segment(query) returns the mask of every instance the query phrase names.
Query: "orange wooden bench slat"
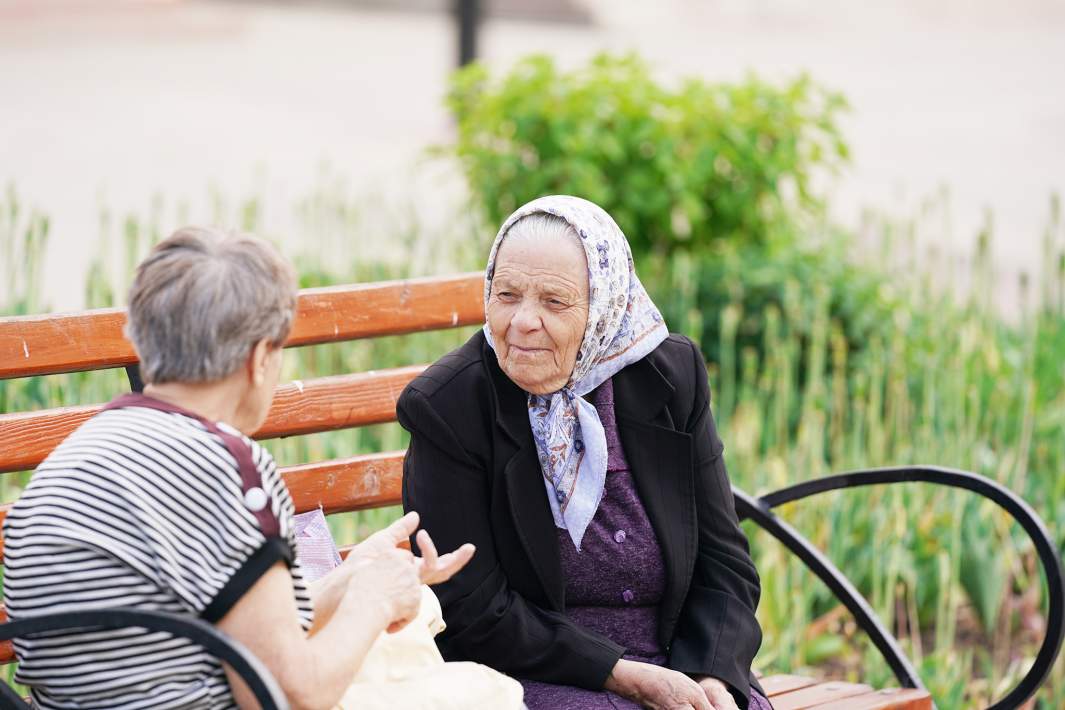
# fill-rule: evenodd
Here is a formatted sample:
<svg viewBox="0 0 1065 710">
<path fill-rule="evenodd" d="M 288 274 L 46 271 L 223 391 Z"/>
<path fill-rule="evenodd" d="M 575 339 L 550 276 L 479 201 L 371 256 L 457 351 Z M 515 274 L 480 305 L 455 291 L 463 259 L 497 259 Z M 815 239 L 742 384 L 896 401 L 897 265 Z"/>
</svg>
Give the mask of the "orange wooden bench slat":
<svg viewBox="0 0 1065 710">
<path fill-rule="evenodd" d="M 815 708 L 819 710 L 932 710 L 931 696 L 927 691 L 921 690 L 890 688 L 882 690 L 873 690 L 866 685 L 834 682 L 820 682 L 811 678 L 793 675 L 777 675 L 759 679 L 775 710 L 798 710 L 804 708 Z"/>
<path fill-rule="evenodd" d="M 297 381 L 279 386 L 265 423 L 253 436 L 257 439 L 263 439 L 319 432 L 396 421 L 396 402 L 407 384 L 426 369 L 426 364 L 405 367 Z"/>
<path fill-rule="evenodd" d="M 301 290 L 293 330 L 286 346 L 298 346 L 472 325 L 483 322 L 483 273 L 475 272 L 458 275 Z M 137 361 L 134 350 L 122 333 L 126 318 L 124 309 L 102 309 L 66 315 L 0 317 L 0 379 L 128 366 Z"/>
<path fill-rule="evenodd" d="M 364 455 L 346 459 L 283 468 L 281 472 L 292 496 L 297 512 L 304 512 L 321 506 L 326 514 L 389 506 L 400 503 L 402 475 L 403 451 Z"/>
<path fill-rule="evenodd" d="M 816 679 L 794 675 L 782 675 L 768 676 L 759 680 L 767 696 L 771 698 L 784 693 L 817 684 Z"/>
<path fill-rule="evenodd" d="M 0 472 L 27 470 L 35 467 L 71 432 L 100 410 L 100 405 L 85 405 L 30 412 L 0 414 Z"/>
<path fill-rule="evenodd" d="M 933 706 L 931 696 L 927 691 L 912 689 L 897 689 L 891 688 L 871 692 L 816 706 L 818 710 L 932 710 Z"/>
<path fill-rule="evenodd" d="M 122 366 L 137 362 L 131 345 L 122 332 L 126 319 L 125 310 L 109 308 L 66 315 L 22 316 L 0 318 L 0 379 Z"/>
<path fill-rule="evenodd" d="M 416 332 L 479 324 L 484 322 L 484 273 L 469 272 L 459 275 L 302 290 L 293 332 L 285 345 L 298 346 Z"/>
<path fill-rule="evenodd" d="M 770 699 L 775 710 L 801 710 L 818 706 L 871 692 L 872 688 L 868 685 L 836 682 L 819 683 L 776 695 Z"/>
<path fill-rule="evenodd" d="M 406 384 L 425 369 L 424 365 L 291 382 L 278 387 L 266 423 L 253 437 L 260 439 L 312 433 L 394 421 L 396 401 Z M 100 409 L 101 404 L 0 415 L 0 472 L 26 470 L 36 467 L 61 441 Z"/>
<path fill-rule="evenodd" d="M 321 506 L 326 514 L 389 506 L 400 503 L 404 451 L 393 451 L 281 468 L 280 472 L 291 494 L 297 512 L 302 513 Z M 13 503 L 0 504 L 0 525 L 1 527 Z M 0 560 L 3 560 L 3 537 L 0 533 Z"/>
</svg>

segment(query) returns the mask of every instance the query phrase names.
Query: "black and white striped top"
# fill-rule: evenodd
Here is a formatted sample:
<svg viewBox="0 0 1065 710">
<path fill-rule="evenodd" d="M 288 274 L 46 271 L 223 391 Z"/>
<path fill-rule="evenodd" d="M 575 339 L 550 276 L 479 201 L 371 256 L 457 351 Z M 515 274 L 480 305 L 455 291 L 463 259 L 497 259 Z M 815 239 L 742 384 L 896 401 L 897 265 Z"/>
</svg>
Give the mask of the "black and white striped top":
<svg viewBox="0 0 1065 710">
<path fill-rule="evenodd" d="M 245 437 L 281 534 L 268 539 L 245 504 L 238 463 L 219 435 L 211 433 L 201 421 L 179 414 L 136 406 L 102 411 L 74 432 L 42 463 L 4 523 L 5 553 L 4 595 L 9 615 L 14 619 L 51 612 L 120 607 L 186 613 L 216 623 L 268 568 L 281 559 L 288 563 L 301 624 L 309 630 L 313 616 L 311 600 L 294 552 L 293 503 L 269 453 Z M 15 681 L 31 686 L 33 700 L 41 708 L 227 708 L 235 706 L 221 664 L 194 643 L 162 633 L 127 629 L 19 638 L 14 644 L 19 663 Z M 241 436 L 221 422 L 218 429 Z"/>
</svg>

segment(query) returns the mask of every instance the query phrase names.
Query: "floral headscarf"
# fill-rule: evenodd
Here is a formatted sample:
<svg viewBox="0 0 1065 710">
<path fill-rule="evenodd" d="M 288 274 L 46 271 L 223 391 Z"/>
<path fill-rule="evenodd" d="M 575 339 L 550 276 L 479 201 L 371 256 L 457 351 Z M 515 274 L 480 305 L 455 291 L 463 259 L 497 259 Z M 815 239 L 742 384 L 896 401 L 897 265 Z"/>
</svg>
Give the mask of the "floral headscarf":
<svg viewBox="0 0 1065 710">
<path fill-rule="evenodd" d="M 545 395 L 528 395 L 529 419 L 556 527 L 567 530 L 577 550 L 603 496 L 607 467 L 607 441 L 596 407 L 582 397 L 625 367 L 645 357 L 669 335 L 665 323 L 635 273 L 631 252 L 623 232 L 605 211 L 589 201 L 572 196 L 558 195 L 539 198 L 519 208 L 503 223 L 492 246 L 486 268 L 485 303 L 487 308 L 498 249 L 510 228 L 521 218 L 543 212 L 564 219 L 578 234 L 587 259 L 589 280 L 589 310 L 586 328 L 570 380 L 560 391 Z M 490 345 L 494 344 L 487 318 L 484 331 Z"/>
</svg>

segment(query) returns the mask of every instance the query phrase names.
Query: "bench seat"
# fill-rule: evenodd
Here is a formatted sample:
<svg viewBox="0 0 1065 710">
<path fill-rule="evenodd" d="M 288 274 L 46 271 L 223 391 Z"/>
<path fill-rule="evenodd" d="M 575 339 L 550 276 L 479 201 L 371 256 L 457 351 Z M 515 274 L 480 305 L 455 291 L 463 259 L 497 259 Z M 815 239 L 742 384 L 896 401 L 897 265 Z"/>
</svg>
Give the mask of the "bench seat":
<svg viewBox="0 0 1065 710">
<path fill-rule="evenodd" d="M 801 710 L 809 708 L 820 710 L 930 710 L 934 707 L 930 695 L 926 690 L 910 689 L 887 689 L 877 690 L 867 685 L 832 681 L 821 681 L 797 675 L 776 675 L 761 678 L 760 681 L 775 710 Z"/>
</svg>

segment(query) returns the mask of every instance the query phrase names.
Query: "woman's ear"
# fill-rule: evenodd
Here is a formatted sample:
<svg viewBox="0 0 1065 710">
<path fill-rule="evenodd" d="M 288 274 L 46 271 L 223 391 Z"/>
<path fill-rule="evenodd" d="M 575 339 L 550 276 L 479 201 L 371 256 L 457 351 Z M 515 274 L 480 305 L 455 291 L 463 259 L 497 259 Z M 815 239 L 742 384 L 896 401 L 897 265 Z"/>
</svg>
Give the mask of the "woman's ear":
<svg viewBox="0 0 1065 710">
<path fill-rule="evenodd" d="M 270 344 L 267 339 L 262 339 L 254 345 L 249 356 L 248 363 L 248 372 L 251 383 L 256 387 L 260 386 L 265 382 L 267 366 L 267 359 L 270 353 Z"/>
</svg>

